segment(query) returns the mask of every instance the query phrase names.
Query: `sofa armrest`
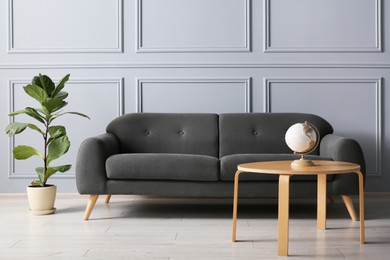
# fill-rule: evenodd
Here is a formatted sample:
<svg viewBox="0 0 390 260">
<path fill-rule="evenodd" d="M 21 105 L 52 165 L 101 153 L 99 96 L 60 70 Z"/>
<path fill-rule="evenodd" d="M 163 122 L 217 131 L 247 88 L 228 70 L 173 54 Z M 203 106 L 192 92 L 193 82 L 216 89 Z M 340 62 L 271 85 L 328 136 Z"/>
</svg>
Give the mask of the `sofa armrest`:
<svg viewBox="0 0 390 260">
<path fill-rule="evenodd" d="M 80 194 L 106 194 L 106 190 L 107 176 L 105 166 L 106 159 L 111 155 L 119 153 L 119 141 L 113 134 L 108 133 L 86 139 L 80 146 L 77 157 L 76 166 L 76 178 L 77 188 Z"/>
<path fill-rule="evenodd" d="M 365 163 L 364 155 L 360 145 L 356 140 L 351 139 L 339 136 L 332 134 L 328 134 L 321 140 L 320 147 L 320 156 L 323 156 L 331 158 L 336 161 L 342 161 L 355 163 L 360 165 L 362 173 L 365 179 L 366 168 Z M 332 186 L 332 193 L 335 195 L 354 195 L 358 194 L 358 176 L 355 174 L 344 174 L 340 175 L 335 175 L 335 177 Z"/>
</svg>

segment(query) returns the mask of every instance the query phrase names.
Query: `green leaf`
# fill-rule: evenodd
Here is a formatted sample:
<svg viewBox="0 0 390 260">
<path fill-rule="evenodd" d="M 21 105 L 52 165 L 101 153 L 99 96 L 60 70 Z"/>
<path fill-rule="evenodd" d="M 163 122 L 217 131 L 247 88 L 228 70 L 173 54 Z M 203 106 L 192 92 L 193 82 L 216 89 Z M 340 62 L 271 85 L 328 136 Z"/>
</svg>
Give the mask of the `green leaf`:
<svg viewBox="0 0 390 260">
<path fill-rule="evenodd" d="M 34 170 L 36 170 L 39 180 L 40 181 L 34 181 L 33 180 L 32 185 L 36 185 L 35 186 L 44 184 L 46 182 L 45 177 L 44 168 L 42 167 L 38 167 Z"/>
<path fill-rule="evenodd" d="M 51 137 L 53 138 L 57 138 L 61 136 L 66 135 L 66 130 L 64 126 L 50 126 L 48 130 Z"/>
<path fill-rule="evenodd" d="M 52 141 L 49 145 L 48 148 L 47 162 L 48 164 L 52 161 L 56 159 L 65 154 L 68 150 L 70 146 L 70 141 L 69 141 L 67 136 L 66 135 Z"/>
<path fill-rule="evenodd" d="M 71 165 L 60 165 L 62 166 L 49 167 L 48 166 L 45 174 L 44 169 L 43 167 L 37 167 L 36 170 L 39 180 L 34 181 L 33 180 L 32 185 L 37 186 L 42 186 L 42 184 L 44 185 L 51 176 L 58 172 L 65 172 L 71 169 Z"/>
<path fill-rule="evenodd" d="M 20 160 L 22 160 L 30 158 L 32 156 L 36 155 L 43 159 L 44 157 L 44 155 L 34 148 L 29 146 L 21 145 L 19 145 L 13 149 L 13 154 L 15 159 Z"/>
<path fill-rule="evenodd" d="M 44 186 L 42 182 L 39 180 L 33 180 L 31 183 L 32 186 Z"/>
<path fill-rule="evenodd" d="M 54 91 L 55 87 L 55 85 L 53 81 L 46 75 L 39 74 L 39 78 L 41 85 L 43 89 L 49 97 L 52 97 L 52 92 Z"/>
<path fill-rule="evenodd" d="M 29 107 L 27 107 L 26 110 L 26 114 L 42 123 L 46 124 L 45 123 L 45 118 L 37 111 L 39 110 Z"/>
<path fill-rule="evenodd" d="M 35 110 L 41 114 L 45 114 L 45 111 L 41 108 L 36 108 Z"/>
<path fill-rule="evenodd" d="M 62 114 L 72 114 L 77 115 L 90 119 L 88 116 L 82 113 L 76 112 L 66 112 Z"/>
<path fill-rule="evenodd" d="M 49 98 L 48 94 L 40 87 L 36 85 L 28 85 L 24 87 L 23 87 L 25 92 L 30 96 L 36 100 L 41 104 Z"/>
<path fill-rule="evenodd" d="M 77 115 L 90 119 L 88 116 L 82 113 L 74 112 L 65 112 L 63 113 L 62 113 L 52 117 L 52 121 L 53 120 L 64 115 L 68 114 L 72 114 Z"/>
<path fill-rule="evenodd" d="M 43 117 L 39 114 L 37 110 L 33 108 L 27 107 L 26 109 L 13 112 L 8 115 L 9 116 L 15 116 L 21 114 L 25 114 L 37 120 L 42 123 L 45 123 L 45 121 Z"/>
<path fill-rule="evenodd" d="M 10 135 L 8 136 L 13 136 L 22 132 L 28 127 L 31 129 L 36 131 L 43 135 L 44 135 L 43 131 L 41 131 L 41 129 L 35 125 L 34 124 L 15 122 L 11 122 L 6 128 L 6 134 Z"/>
<path fill-rule="evenodd" d="M 49 126 L 49 131 L 50 137 L 48 141 L 48 145 L 49 144 L 54 140 L 65 135 L 66 135 L 66 130 L 64 126 L 51 126 L 50 128 Z"/>
<path fill-rule="evenodd" d="M 8 116 L 13 116 L 21 114 L 27 114 L 27 110 L 25 108 L 24 110 L 20 110 L 12 112 L 13 113 L 8 114 Z"/>
<path fill-rule="evenodd" d="M 45 134 L 40 128 L 33 124 L 28 124 L 28 126 L 29 128 L 38 132 L 43 135 Z"/>
<path fill-rule="evenodd" d="M 51 167 L 52 168 L 59 172 L 63 172 L 62 173 L 67 171 L 71 169 L 71 165 L 70 164 L 68 165 L 63 165 L 59 166 Z"/>
<path fill-rule="evenodd" d="M 42 85 L 41 84 L 39 76 L 34 76 L 31 83 L 32 85 L 36 85 L 42 88 L 43 89 Z"/>
<path fill-rule="evenodd" d="M 70 76 L 70 74 L 67 74 L 60 82 L 57 86 L 53 92 L 52 97 L 55 98 L 60 98 L 60 97 L 59 93 L 60 94 L 62 89 L 65 87 L 65 83 L 69 80 Z M 67 94 L 66 92 L 62 92 L 65 93 L 66 93 L 66 96 L 63 98 L 62 97 L 64 95 L 62 94 L 61 94 L 61 98 L 64 99 L 65 98 L 67 97 Z"/>
<path fill-rule="evenodd" d="M 22 132 L 27 128 L 28 124 L 28 123 L 11 122 L 6 128 L 5 131 L 9 136 L 13 136 Z"/>
<path fill-rule="evenodd" d="M 47 168 L 47 172 L 45 178 L 46 180 L 56 173 L 59 172 L 64 172 L 68 171 L 71 167 L 71 165 L 64 165 L 60 166 L 50 167 Z"/>
<path fill-rule="evenodd" d="M 68 97 L 68 93 L 64 91 L 60 91 L 57 95 L 56 93 L 56 97 L 55 95 L 54 98 L 62 99 L 63 100 L 67 98 Z"/>
<path fill-rule="evenodd" d="M 69 104 L 61 99 L 54 98 L 56 99 L 50 99 L 42 103 L 42 107 L 43 107 L 46 113 L 50 114 L 66 106 L 67 104 Z"/>
</svg>

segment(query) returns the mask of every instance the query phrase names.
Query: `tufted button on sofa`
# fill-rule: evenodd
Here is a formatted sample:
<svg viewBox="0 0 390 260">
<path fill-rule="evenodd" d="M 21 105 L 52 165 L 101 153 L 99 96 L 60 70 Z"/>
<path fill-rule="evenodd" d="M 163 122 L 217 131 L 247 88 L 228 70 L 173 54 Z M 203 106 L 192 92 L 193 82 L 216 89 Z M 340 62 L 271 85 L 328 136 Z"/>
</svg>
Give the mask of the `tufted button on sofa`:
<svg viewBox="0 0 390 260">
<path fill-rule="evenodd" d="M 108 195 L 107 203 L 112 194 L 168 196 L 211 197 L 232 197 L 234 176 L 238 164 L 259 161 L 284 160 L 293 160 L 297 158 L 285 143 L 284 136 L 288 128 L 295 123 L 307 121 L 318 127 L 320 135 L 320 145 L 307 157 L 319 160 L 333 160 L 354 162 L 360 165 L 365 175 L 365 163 L 361 148 L 355 140 L 333 134 L 333 128 L 326 120 L 316 115 L 300 113 L 258 113 L 212 114 L 148 113 L 135 113 L 121 116 L 109 123 L 104 134 L 86 139 L 79 148 L 76 165 L 76 181 L 79 194 L 91 194 L 84 219 L 88 219 L 99 195 Z M 242 176 L 239 198 L 270 197 L 277 197 L 278 185 L 277 177 L 273 175 L 248 173 Z M 328 176 L 328 194 L 346 196 L 358 194 L 358 181 L 355 174 Z M 316 176 L 295 176 L 291 181 L 290 193 L 292 197 L 316 197 Z"/>
</svg>

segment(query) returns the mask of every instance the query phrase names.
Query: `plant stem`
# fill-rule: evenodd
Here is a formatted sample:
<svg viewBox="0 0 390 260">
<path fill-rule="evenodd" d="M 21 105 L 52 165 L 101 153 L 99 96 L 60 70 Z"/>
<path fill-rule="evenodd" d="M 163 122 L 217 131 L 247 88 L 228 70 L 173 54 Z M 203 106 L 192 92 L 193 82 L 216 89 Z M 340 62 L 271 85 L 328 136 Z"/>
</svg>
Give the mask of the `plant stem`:
<svg viewBox="0 0 390 260">
<path fill-rule="evenodd" d="M 42 180 L 41 185 L 42 187 L 46 185 L 47 167 L 48 167 L 47 162 L 47 156 L 48 138 L 49 126 L 49 122 L 46 122 L 45 124 L 46 130 L 45 128 L 44 141 L 44 161 L 43 178 L 43 182 Z"/>
</svg>

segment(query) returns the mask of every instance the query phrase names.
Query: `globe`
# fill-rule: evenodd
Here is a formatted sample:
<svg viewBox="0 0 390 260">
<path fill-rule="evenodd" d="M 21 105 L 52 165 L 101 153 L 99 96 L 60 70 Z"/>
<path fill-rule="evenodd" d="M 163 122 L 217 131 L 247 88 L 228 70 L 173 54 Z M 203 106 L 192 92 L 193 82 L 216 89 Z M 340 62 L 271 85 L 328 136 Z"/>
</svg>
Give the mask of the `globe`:
<svg viewBox="0 0 390 260">
<path fill-rule="evenodd" d="M 304 155 L 311 152 L 317 148 L 319 141 L 319 133 L 316 127 L 312 124 L 306 121 L 303 123 L 297 123 L 293 125 L 286 131 L 285 138 L 286 143 L 291 150 L 297 154 L 301 154 L 301 159 L 293 162 L 291 166 L 305 167 L 314 165 L 312 161 L 304 159 Z"/>
</svg>

